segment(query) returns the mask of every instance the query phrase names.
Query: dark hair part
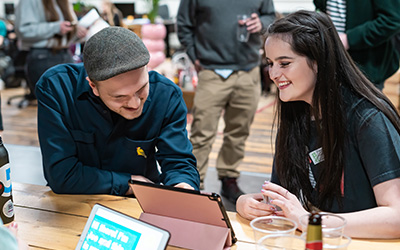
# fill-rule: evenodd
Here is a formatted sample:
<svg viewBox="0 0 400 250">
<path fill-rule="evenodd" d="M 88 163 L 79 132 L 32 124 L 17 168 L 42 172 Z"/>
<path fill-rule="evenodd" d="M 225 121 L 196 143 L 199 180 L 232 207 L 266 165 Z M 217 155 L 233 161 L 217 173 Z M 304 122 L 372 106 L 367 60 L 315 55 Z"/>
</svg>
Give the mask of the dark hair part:
<svg viewBox="0 0 400 250">
<path fill-rule="evenodd" d="M 60 17 L 53 3 L 53 0 L 42 0 L 42 3 L 44 7 L 45 11 L 46 19 L 48 22 L 52 22 L 59 21 Z M 69 0 L 56 0 L 57 3 L 60 8 L 65 20 L 70 22 L 74 21 L 74 19 L 71 12 L 70 4 Z M 55 35 L 56 42 L 57 40 L 57 45 L 55 49 L 59 49 L 61 48 L 62 36 L 57 34 L 58 35 Z M 73 32 L 69 32 L 67 35 L 68 41 L 72 38 L 76 31 L 76 27 L 75 26 Z"/>
<path fill-rule="evenodd" d="M 318 66 L 317 79 L 313 95 L 312 106 L 304 102 L 286 102 L 278 101 L 274 123 L 278 127 L 275 160 L 276 171 L 282 185 L 302 200 L 303 204 L 307 204 L 311 200 L 312 187 L 309 180 L 309 171 L 307 159 L 307 146 L 310 139 L 310 125 L 311 117 L 315 118 L 316 126 L 319 140 L 317 144 L 323 148 L 324 160 L 322 164 L 320 176 L 317 182 L 319 193 L 314 205 L 322 209 L 329 208 L 336 197 L 340 204 L 341 189 L 340 185 L 344 168 L 344 146 L 346 142 L 346 127 L 345 106 L 342 94 L 342 86 L 346 87 L 357 96 L 367 99 L 386 115 L 400 133 L 399 115 L 390 100 L 369 81 L 357 67 L 345 49 L 330 18 L 325 14 L 319 12 L 300 10 L 274 22 L 268 29 L 268 37 L 277 36 L 290 44 L 293 51 L 297 54 L 306 57 L 311 69 L 314 62 Z"/>
</svg>

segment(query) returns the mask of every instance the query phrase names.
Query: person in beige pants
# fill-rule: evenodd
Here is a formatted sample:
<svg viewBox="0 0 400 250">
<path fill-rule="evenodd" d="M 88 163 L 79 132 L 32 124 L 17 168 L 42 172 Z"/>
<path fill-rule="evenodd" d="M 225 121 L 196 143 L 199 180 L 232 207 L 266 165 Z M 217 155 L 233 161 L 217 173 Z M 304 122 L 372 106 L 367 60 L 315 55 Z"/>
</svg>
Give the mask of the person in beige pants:
<svg viewBox="0 0 400 250">
<path fill-rule="evenodd" d="M 222 114 L 225 123 L 223 143 L 217 159 L 217 164 L 218 176 L 223 178 L 225 177 L 236 180 L 240 174 L 237 169 L 244 156 L 244 152 L 245 142 L 249 134 L 251 124 L 255 114 L 261 90 L 260 83 L 260 74 L 259 67 L 255 67 L 249 71 L 238 71 L 233 73 L 226 79 L 225 79 L 211 70 L 203 70 L 199 72 L 199 80 L 194 100 L 193 111 L 194 120 L 193 120 L 190 138 L 193 146 L 193 153 L 197 159 L 197 164 L 200 174 L 200 178 L 203 182 L 208 166 L 208 157 L 217 133 L 219 120 Z"/>
<path fill-rule="evenodd" d="M 213 0 L 181 0 L 177 17 L 177 31 L 179 39 L 186 52 L 194 64 L 197 71 L 199 80 L 195 94 L 193 108 L 193 120 L 190 138 L 200 174 L 200 188 L 204 187 L 204 180 L 208 165 L 209 154 L 217 132 L 219 119 L 223 115 L 225 125 L 223 143 L 218 156 L 216 167 L 218 171 L 218 176 L 222 183 L 221 194 L 234 203 L 243 192 L 238 188 L 237 179 L 240 174 L 237 169 L 244 157 L 244 147 L 256 111 L 261 89 L 261 79 L 259 67 L 261 59 L 260 50 L 262 46 L 262 35 L 267 27 L 275 18 L 275 10 L 272 0 L 253 0 L 249 1 Z M 243 38 L 242 33 L 238 33 L 244 25 L 248 35 Z M 248 17 L 240 20 L 244 15 Z"/>
</svg>

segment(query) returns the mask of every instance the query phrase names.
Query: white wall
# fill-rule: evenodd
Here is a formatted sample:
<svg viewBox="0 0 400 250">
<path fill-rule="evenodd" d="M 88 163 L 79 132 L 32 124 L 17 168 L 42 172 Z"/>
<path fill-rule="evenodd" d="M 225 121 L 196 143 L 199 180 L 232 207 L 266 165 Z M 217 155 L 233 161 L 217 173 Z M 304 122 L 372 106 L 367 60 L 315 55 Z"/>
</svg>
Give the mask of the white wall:
<svg viewBox="0 0 400 250">
<path fill-rule="evenodd" d="M 295 11 L 299 9 L 305 9 L 314 10 L 314 6 L 312 0 L 274 0 L 274 4 L 277 11 L 283 13 L 287 13 Z M 135 3 L 136 14 L 145 14 L 148 10 L 148 4 L 147 0 L 113 0 L 113 2 L 118 3 Z M 159 4 L 167 4 L 169 8 L 170 16 L 175 18 L 179 6 L 180 0 L 161 0 Z M 12 3 L 16 4 L 21 0 L 0 0 L 0 17 L 4 17 L 4 3 Z M 101 11 L 101 0 L 80 0 L 86 4 L 90 4 L 96 6 Z M 69 0 L 73 2 L 76 2 L 76 0 Z M 241 1 L 247 1 L 243 0 Z"/>
<path fill-rule="evenodd" d="M 18 0 L 0 0 L 0 18 L 4 18 L 5 16 L 5 11 L 4 4 L 7 3 L 14 3 L 14 4 L 18 2 Z"/>
<path fill-rule="evenodd" d="M 281 13 L 286 14 L 292 12 L 294 12 L 301 9 L 314 10 L 315 10 L 315 7 L 312 0 L 274 0 L 274 4 L 276 11 Z"/>
</svg>

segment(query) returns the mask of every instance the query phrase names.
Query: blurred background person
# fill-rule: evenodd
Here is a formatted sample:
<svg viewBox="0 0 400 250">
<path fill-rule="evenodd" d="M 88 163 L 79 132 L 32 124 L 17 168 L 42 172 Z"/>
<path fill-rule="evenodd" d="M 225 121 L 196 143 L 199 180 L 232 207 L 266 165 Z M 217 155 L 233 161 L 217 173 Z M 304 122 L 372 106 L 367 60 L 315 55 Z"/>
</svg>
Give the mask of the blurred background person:
<svg viewBox="0 0 400 250">
<path fill-rule="evenodd" d="M 103 0 L 102 3 L 102 12 L 101 16 L 102 16 L 104 20 L 110 24 L 110 26 L 123 26 L 123 15 L 121 11 L 109 0 Z"/>
<path fill-rule="evenodd" d="M 7 34 L 7 30 L 6 23 L 4 21 L 0 19 L 0 49 L 2 48 L 4 40 L 5 40 Z"/>
<path fill-rule="evenodd" d="M 27 244 L 23 241 L 17 237 L 18 229 L 18 225 L 15 221 L 6 226 L 4 226 L 2 221 L 0 218 L 0 240 L 1 238 L 0 245 L 0 249 L 9 250 L 22 250 L 29 249 Z"/>
<path fill-rule="evenodd" d="M 245 142 L 248 137 L 261 93 L 260 67 L 262 42 L 261 34 L 275 18 L 275 10 L 272 0 L 233 1 L 229 0 L 222 0 L 218 1 L 210 0 L 199 1 L 193 0 L 181 0 L 177 18 L 178 37 L 186 52 L 193 62 L 198 73 L 198 83 L 195 94 L 193 108 L 193 119 L 190 138 L 193 145 L 193 153 L 197 160 L 197 166 L 200 172 L 201 188 L 204 188 L 204 179 L 207 171 L 209 155 L 217 132 L 219 120 L 222 114 L 225 123 L 223 143 L 219 152 L 216 165 L 218 176 L 222 183 L 221 194 L 234 204 L 242 192 L 236 183 L 240 173 L 237 169 L 244 157 Z M 245 19 L 239 20 L 237 15 L 244 15 L 248 15 Z M 239 27 L 244 36 L 238 36 Z"/>
<path fill-rule="evenodd" d="M 77 19 L 71 2 L 67 0 L 23 0 L 18 3 L 16 10 L 15 28 L 17 35 L 21 41 L 21 50 L 29 50 L 26 61 L 26 71 L 27 81 L 30 91 L 26 98 L 30 101 L 36 99 L 34 92 L 35 86 L 40 77 L 46 70 L 55 65 L 63 63 L 70 63 L 74 62 L 69 47 L 72 43 L 86 36 L 87 31 L 84 27 L 77 26 Z"/>
<path fill-rule="evenodd" d="M 386 0 L 373 0 L 369 1 L 359 0 L 314 0 L 315 8 L 326 13 L 331 17 L 343 44 L 348 51 L 352 58 L 366 75 L 370 81 L 372 81 L 377 88 L 383 90 L 385 80 L 394 74 L 399 68 L 399 64 L 400 56 L 393 43 L 394 35 L 400 31 L 400 1 Z"/>
<path fill-rule="evenodd" d="M 5 70 L 8 65 L 7 66 L 8 63 L 6 57 L 6 55 L 3 50 L 4 48 L 4 42 L 6 38 L 7 34 L 7 32 L 6 23 L 2 20 L 0 18 L 0 60 L 2 60 L 2 62 L 0 62 L 0 89 L 1 91 L 4 87 L 4 83 L 1 77 Z M 3 130 L 3 124 L 1 110 L 1 95 L 0 97 L 0 135 Z"/>
</svg>

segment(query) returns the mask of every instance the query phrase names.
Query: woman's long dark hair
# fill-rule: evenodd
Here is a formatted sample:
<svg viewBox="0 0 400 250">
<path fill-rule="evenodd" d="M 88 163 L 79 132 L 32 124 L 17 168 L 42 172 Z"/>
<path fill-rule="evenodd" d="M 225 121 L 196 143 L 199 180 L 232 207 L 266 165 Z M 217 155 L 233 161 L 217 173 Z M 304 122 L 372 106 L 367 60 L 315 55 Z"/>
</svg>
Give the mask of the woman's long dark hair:
<svg viewBox="0 0 400 250">
<path fill-rule="evenodd" d="M 268 28 L 268 36 L 277 36 L 290 44 L 293 51 L 297 54 L 306 57 L 310 68 L 315 61 L 318 69 L 317 79 L 313 95 L 312 106 L 304 102 L 286 102 L 278 101 L 277 110 L 275 120 L 278 129 L 277 134 L 275 161 L 276 172 L 282 185 L 302 200 L 305 205 L 311 200 L 312 187 L 309 180 L 309 171 L 307 159 L 307 146 L 310 140 L 310 129 L 311 117 L 315 118 L 316 126 L 319 140 L 318 145 L 322 148 L 324 156 L 318 182 L 319 195 L 313 205 L 323 209 L 329 208 L 336 197 L 340 203 L 341 190 L 340 186 L 344 165 L 344 146 L 346 142 L 347 134 L 346 129 L 345 104 L 342 93 L 342 86 L 344 86 L 357 96 L 365 98 L 372 103 L 388 117 L 400 134 L 399 115 L 393 105 L 385 95 L 375 87 L 360 71 L 344 48 L 331 20 L 326 14 L 312 11 L 301 10 L 276 21 Z"/>
<path fill-rule="evenodd" d="M 53 0 L 42 0 L 42 3 L 44 7 L 47 22 L 52 22 L 59 21 L 60 17 L 53 3 Z M 68 21 L 73 22 L 74 18 L 71 12 L 72 11 L 69 0 L 56 0 L 57 3 L 59 7 L 60 8 L 65 20 Z M 61 45 L 62 38 L 60 35 L 56 35 L 55 38 L 57 42 L 56 49 L 57 49 L 61 48 L 62 44 Z M 67 35 L 67 39 L 70 40 L 73 36 L 75 34 L 76 28 L 74 28 L 73 32 L 69 32 Z"/>
</svg>

